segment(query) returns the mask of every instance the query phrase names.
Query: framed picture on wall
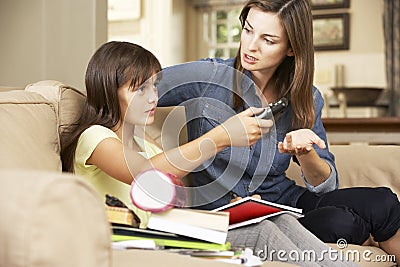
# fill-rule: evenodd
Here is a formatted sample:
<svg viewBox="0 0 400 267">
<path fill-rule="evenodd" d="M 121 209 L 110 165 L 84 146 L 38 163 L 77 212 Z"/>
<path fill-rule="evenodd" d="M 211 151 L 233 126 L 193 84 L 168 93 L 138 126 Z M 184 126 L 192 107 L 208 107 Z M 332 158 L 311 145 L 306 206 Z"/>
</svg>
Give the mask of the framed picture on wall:
<svg viewBox="0 0 400 267">
<path fill-rule="evenodd" d="M 326 9 L 345 8 L 349 8 L 350 4 L 350 0 L 311 0 L 311 5 L 312 9 Z"/>
<path fill-rule="evenodd" d="M 349 13 L 340 13 L 336 14 L 313 15 L 313 36 L 314 48 L 316 51 L 327 50 L 349 50 Z"/>
</svg>

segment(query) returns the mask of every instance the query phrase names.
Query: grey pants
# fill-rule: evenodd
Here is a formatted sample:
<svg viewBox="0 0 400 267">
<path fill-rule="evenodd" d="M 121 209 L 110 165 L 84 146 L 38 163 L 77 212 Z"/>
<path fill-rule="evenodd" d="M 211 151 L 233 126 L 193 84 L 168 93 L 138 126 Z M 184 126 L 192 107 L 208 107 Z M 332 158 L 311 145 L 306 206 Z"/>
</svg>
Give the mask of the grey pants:
<svg viewBox="0 0 400 267">
<path fill-rule="evenodd" d="M 301 266 L 357 266 L 359 265 L 345 259 L 341 261 L 336 251 L 321 241 L 299 223 L 293 216 L 287 214 L 283 214 L 255 224 L 235 229 L 229 231 L 227 241 L 231 242 L 232 248 L 251 248 L 255 255 L 259 256 L 262 260 L 281 261 L 290 263 Z"/>
</svg>

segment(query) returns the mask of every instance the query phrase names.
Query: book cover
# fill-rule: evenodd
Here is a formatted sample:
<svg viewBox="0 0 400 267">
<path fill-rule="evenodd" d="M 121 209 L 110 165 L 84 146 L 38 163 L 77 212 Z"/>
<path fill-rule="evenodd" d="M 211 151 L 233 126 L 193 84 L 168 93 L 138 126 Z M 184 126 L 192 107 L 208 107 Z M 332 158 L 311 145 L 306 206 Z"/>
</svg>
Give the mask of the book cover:
<svg viewBox="0 0 400 267">
<path fill-rule="evenodd" d="M 229 224 L 229 213 L 225 212 L 217 212 L 200 210 L 190 209 L 184 209 L 175 208 L 162 212 L 152 213 L 149 219 L 147 227 L 151 229 L 172 233 L 219 244 L 224 244 L 226 241 Z"/>
<path fill-rule="evenodd" d="M 230 249 L 231 247 L 229 242 L 225 242 L 224 244 L 219 244 L 203 241 L 197 239 L 159 231 L 119 226 L 112 226 L 112 233 L 113 231 L 112 240 L 114 242 L 130 240 L 153 240 L 156 244 L 158 246 L 166 248 L 180 248 L 191 249 L 212 250 L 225 251 Z"/>
<path fill-rule="evenodd" d="M 106 212 L 109 223 L 128 225 L 128 226 L 139 227 L 139 225 L 140 219 L 136 219 L 135 215 L 132 211 L 127 208 L 121 207 L 115 207 L 107 206 L 106 204 Z"/>
<path fill-rule="evenodd" d="M 276 216 L 283 213 L 288 213 L 298 218 L 303 216 L 302 214 L 302 210 L 297 208 L 292 207 L 271 202 L 250 197 L 247 197 L 232 203 L 225 205 L 213 210 L 216 211 L 220 211 L 229 212 L 229 229 L 232 229 L 251 224 L 256 223 L 273 216 Z"/>
<path fill-rule="evenodd" d="M 109 222 L 113 224 L 119 224 L 131 226 L 135 227 L 139 227 L 140 223 L 141 222 L 139 217 L 131 210 L 120 200 L 116 197 L 106 194 L 105 206 L 107 217 Z"/>
</svg>

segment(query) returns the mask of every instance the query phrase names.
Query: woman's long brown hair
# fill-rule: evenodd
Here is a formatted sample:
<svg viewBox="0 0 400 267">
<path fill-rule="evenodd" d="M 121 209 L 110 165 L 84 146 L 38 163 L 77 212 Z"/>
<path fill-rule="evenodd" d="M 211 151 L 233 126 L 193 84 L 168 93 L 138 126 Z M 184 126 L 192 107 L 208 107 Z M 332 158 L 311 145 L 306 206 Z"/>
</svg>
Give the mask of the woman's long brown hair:
<svg viewBox="0 0 400 267">
<path fill-rule="evenodd" d="M 103 44 L 94 54 L 88 64 L 85 77 L 85 82 L 87 97 L 80 118 L 73 124 L 69 127 L 61 137 L 61 155 L 63 171 L 74 172 L 74 164 L 75 152 L 79 137 L 85 129 L 93 125 L 100 125 L 111 129 L 119 123 L 122 119 L 117 90 L 129 81 L 132 88 L 138 87 L 151 77 L 153 74 L 161 71 L 161 65 L 155 56 L 149 51 L 138 45 L 127 42 L 121 42 L 113 41 Z"/>
<path fill-rule="evenodd" d="M 308 0 L 249 0 L 243 8 L 240 15 L 240 20 L 243 27 L 251 8 L 257 8 L 264 12 L 277 14 L 288 37 L 289 45 L 293 49 L 294 56 L 287 56 L 277 69 L 273 77 L 274 87 L 278 92 L 279 98 L 285 96 L 289 97 L 294 114 L 292 122 L 293 129 L 306 128 L 311 128 L 314 122 L 315 115 L 312 90 L 314 70 L 314 55 L 311 8 Z M 240 53 L 240 48 L 235 59 L 235 68 L 242 72 L 246 71 L 241 64 Z M 235 105 L 240 105 L 240 102 L 235 95 Z"/>
</svg>

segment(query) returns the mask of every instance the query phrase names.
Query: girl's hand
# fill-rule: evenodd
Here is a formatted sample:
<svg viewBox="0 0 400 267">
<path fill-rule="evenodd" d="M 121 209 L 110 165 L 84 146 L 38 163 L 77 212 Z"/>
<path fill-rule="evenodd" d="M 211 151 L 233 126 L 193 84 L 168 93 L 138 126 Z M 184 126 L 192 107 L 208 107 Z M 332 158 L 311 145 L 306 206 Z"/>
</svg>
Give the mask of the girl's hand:
<svg viewBox="0 0 400 267">
<path fill-rule="evenodd" d="M 281 153 L 287 153 L 293 155 L 299 156 L 309 153 L 313 148 L 313 144 L 315 144 L 322 149 L 326 148 L 325 142 L 310 129 L 299 129 L 286 134 L 284 141 L 278 143 L 278 151 Z"/>
<path fill-rule="evenodd" d="M 259 119 L 252 116 L 260 113 L 265 109 L 259 108 L 248 108 L 242 112 L 230 118 L 220 125 L 226 130 L 226 132 L 228 141 L 231 146 L 248 146 L 252 145 L 258 141 L 263 135 L 269 131 L 273 124 L 272 120 Z"/>
<path fill-rule="evenodd" d="M 234 198 L 228 203 L 233 203 L 242 199 L 242 197 L 238 196 Z M 261 196 L 257 194 L 255 194 L 251 196 L 252 198 L 261 199 Z"/>
<path fill-rule="evenodd" d="M 243 198 L 238 196 L 236 197 L 232 199 L 231 199 L 229 203 L 233 203 L 242 199 Z"/>
</svg>

